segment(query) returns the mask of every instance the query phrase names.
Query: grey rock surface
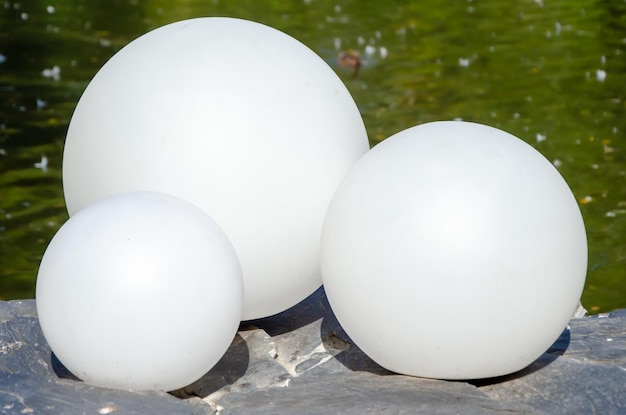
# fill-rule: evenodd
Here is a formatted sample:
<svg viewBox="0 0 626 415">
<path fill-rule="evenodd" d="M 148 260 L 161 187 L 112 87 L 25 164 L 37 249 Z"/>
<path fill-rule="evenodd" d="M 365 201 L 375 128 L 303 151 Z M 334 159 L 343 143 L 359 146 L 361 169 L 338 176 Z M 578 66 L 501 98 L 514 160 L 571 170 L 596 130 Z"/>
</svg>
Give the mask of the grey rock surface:
<svg viewBox="0 0 626 415">
<path fill-rule="evenodd" d="M 93 387 L 78 380 L 54 357 L 40 330 L 34 300 L 0 302 L 0 414 L 109 414 L 290 414 L 380 414 L 626 414 L 626 310 L 594 316 L 572 319 L 569 326 L 551 348 L 526 369 L 505 377 L 467 382 L 434 380 L 398 375 L 381 368 L 352 343 L 333 315 L 322 288 L 292 309 L 271 317 L 244 322 L 224 357 L 212 370 L 192 385 L 170 393 L 152 391 L 134 392 Z"/>
</svg>

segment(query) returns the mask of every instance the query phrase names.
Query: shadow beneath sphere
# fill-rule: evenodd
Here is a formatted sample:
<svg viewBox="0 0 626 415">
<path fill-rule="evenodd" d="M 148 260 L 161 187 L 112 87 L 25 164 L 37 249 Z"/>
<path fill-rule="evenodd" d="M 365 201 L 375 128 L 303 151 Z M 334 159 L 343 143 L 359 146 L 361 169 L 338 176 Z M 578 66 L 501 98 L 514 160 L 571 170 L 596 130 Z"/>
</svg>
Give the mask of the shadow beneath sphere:
<svg viewBox="0 0 626 415">
<path fill-rule="evenodd" d="M 315 292 L 297 304 L 284 311 L 268 317 L 243 321 L 240 326 L 240 330 L 261 329 L 272 337 L 289 333 L 301 328 L 318 320 L 331 312 L 323 287 L 319 287 Z"/>
<path fill-rule="evenodd" d="M 514 380 L 527 376 L 548 366 L 565 353 L 565 352 L 569 346 L 571 338 L 570 330 L 566 328 L 548 350 L 528 366 L 521 370 L 507 375 L 484 379 L 466 380 L 466 382 L 478 387 L 494 385 Z"/>
<path fill-rule="evenodd" d="M 244 339 L 238 333 L 222 358 L 216 364 L 212 369 L 195 382 L 183 388 L 168 392 L 174 396 L 183 399 L 193 397 L 197 397 L 204 398 L 226 386 L 231 385 L 244 376 L 248 368 L 249 362 L 249 349 Z"/>
<path fill-rule="evenodd" d="M 244 375 L 248 367 L 249 361 L 249 351 L 246 343 L 241 336 L 237 334 L 225 354 L 216 364 L 213 368 L 199 379 L 186 387 L 173 391 L 168 392 L 174 396 L 183 399 L 193 397 L 199 397 L 203 398 L 224 387 L 234 383 Z M 52 369 L 58 378 L 81 382 L 84 382 L 67 369 L 56 356 L 52 352 L 50 360 Z"/>
<path fill-rule="evenodd" d="M 324 346 L 330 353 L 335 354 L 335 359 L 349 370 L 354 371 L 364 371 L 379 375 L 394 375 L 395 373 L 384 368 L 373 360 L 355 344 L 343 328 L 332 311 L 328 301 L 324 295 L 329 312 L 324 316 L 321 326 L 321 339 Z"/>
<path fill-rule="evenodd" d="M 65 367 L 53 352 L 51 352 L 50 360 L 52 369 L 57 376 L 61 379 L 65 379 L 70 380 L 82 382 L 82 380 L 77 377 Z"/>
</svg>

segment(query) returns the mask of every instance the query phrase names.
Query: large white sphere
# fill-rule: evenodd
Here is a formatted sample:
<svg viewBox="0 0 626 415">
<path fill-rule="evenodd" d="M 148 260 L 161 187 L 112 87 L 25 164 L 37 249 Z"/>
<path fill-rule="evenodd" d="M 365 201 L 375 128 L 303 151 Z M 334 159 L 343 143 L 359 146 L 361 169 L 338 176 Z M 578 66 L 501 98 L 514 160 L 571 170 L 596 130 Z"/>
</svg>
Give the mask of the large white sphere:
<svg viewBox="0 0 626 415">
<path fill-rule="evenodd" d="M 580 210 L 567 184 L 550 162 L 528 144 L 501 130 L 474 123 L 452 121 L 427 123 L 398 133 L 375 147 L 357 163 L 341 184 L 330 205 L 323 229 L 321 258 L 323 280 L 330 303 L 340 323 L 359 347 L 380 365 L 395 372 L 432 378 L 461 379 L 495 377 L 522 369 L 541 355 L 559 336 L 576 309 L 585 281 L 587 258 L 586 234 Z"/>
<path fill-rule="evenodd" d="M 95 200 L 121 191 L 150 190 L 167 192 L 193 202 L 211 215 L 227 233 L 239 256 L 244 276 L 244 319 L 258 318 L 283 311 L 306 297 L 320 286 L 319 243 L 325 211 L 336 188 L 349 169 L 369 148 L 366 132 L 358 109 L 343 83 L 323 60 L 301 43 L 278 30 L 253 22 L 230 18 L 198 18 L 167 25 L 141 36 L 113 56 L 94 77 L 81 98 L 70 122 L 64 154 L 63 181 L 67 206 L 71 215 Z"/>
<path fill-rule="evenodd" d="M 243 303 L 243 277 L 234 249 L 220 227 L 203 211 L 187 202 L 169 195 L 149 192 L 131 192 L 110 197 L 92 204 L 71 217 L 53 238 L 46 250 L 39 269 L 36 290 L 37 311 L 42 330 L 53 352 L 70 371 L 83 380 L 93 385 L 136 390 L 147 389 L 174 390 L 192 383 L 212 368 L 224 354 L 238 329 Z"/>
</svg>

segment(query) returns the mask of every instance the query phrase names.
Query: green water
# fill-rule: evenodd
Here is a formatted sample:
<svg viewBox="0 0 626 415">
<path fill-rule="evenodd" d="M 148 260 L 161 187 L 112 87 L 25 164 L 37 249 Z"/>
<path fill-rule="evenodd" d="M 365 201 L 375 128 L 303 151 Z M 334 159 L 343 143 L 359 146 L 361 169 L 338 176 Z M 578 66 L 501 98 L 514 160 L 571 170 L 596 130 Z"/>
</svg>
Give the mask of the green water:
<svg viewBox="0 0 626 415">
<path fill-rule="evenodd" d="M 145 31 L 177 20 L 202 16 L 235 16 L 265 23 L 296 37 L 324 58 L 346 83 L 362 113 L 372 145 L 401 130 L 428 121 L 457 118 L 489 124 L 512 133 L 533 145 L 558 167 L 580 203 L 589 237 L 589 269 L 582 304 L 594 313 L 626 307 L 626 103 L 626 2 L 581 0 L 467 1 L 305 1 L 59 1 L 3 1 L 0 8 L 0 299 L 33 298 L 37 267 L 47 244 L 67 217 L 63 200 L 61 170 L 64 135 L 76 102 L 92 76 L 112 54 Z M 359 49 L 365 63 L 355 78 L 350 69 L 339 67 L 337 57 L 340 50 Z M 34 166 L 45 156 L 48 162 L 46 168 Z"/>
</svg>

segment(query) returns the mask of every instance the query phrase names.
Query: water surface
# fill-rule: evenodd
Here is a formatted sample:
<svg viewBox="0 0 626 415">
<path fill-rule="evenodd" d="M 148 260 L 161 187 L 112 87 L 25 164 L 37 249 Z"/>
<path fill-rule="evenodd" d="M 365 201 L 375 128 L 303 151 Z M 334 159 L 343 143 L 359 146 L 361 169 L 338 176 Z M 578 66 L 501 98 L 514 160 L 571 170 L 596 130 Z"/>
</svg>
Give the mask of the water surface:
<svg viewBox="0 0 626 415">
<path fill-rule="evenodd" d="M 626 307 L 626 159 L 625 155 L 626 29 L 626 2 L 591 0 L 450 1 L 443 4 L 435 0 L 382 2 L 301 0 L 297 1 L 83 1 L 59 2 L 51 1 L 4 1 L 0 9 L 0 299 L 33 298 L 37 267 L 47 244 L 67 217 L 62 192 L 61 167 L 65 132 L 77 100 L 91 78 L 113 53 L 144 32 L 181 19 L 203 16 L 232 16 L 255 20 L 285 31 L 314 50 L 335 69 L 352 93 L 362 113 L 372 145 L 401 130 L 430 120 L 461 119 L 488 124 L 510 132 L 531 144 L 557 166 L 578 200 L 587 227 L 590 251 L 587 281 L 582 302 L 593 313 Z M 360 51 L 364 63 L 355 78 L 351 69 L 338 66 L 338 53 L 352 49 Z"/>
</svg>

